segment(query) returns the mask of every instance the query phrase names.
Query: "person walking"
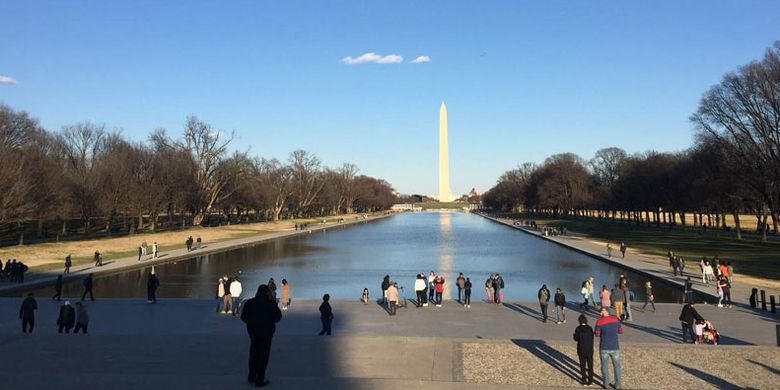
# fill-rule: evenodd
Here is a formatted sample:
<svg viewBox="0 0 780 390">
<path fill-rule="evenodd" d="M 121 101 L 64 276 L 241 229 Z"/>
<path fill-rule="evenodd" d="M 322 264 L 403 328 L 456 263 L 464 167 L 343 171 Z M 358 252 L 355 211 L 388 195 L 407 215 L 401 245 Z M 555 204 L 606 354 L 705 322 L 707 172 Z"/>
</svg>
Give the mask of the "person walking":
<svg viewBox="0 0 780 390">
<path fill-rule="evenodd" d="M 627 278 L 621 289 L 625 298 L 624 302 L 625 314 L 625 321 L 630 322 L 633 320 L 631 309 L 631 301 L 632 303 L 631 292 L 629 288 L 628 282 Z"/>
<path fill-rule="evenodd" d="M 185 244 L 187 251 L 188 252 L 190 252 L 192 250 L 193 242 L 194 241 L 191 235 L 185 240 Z"/>
<path fill-rule="evenodd" d="M 382 290 L 383 294 L 383 304 L 387 304 L 388 301 L 387 296 L 387 291 L 390 286 L 390 279 L 389 275 L 385 275 L 382 281 L 380 286 Z"/>
<path fill-rule="evenodd" d="M 583 281 L 581 288 L 580 293 L 583 298 L 584 302 L 580 304 L 580 308 L 582 309 L 586 309 L 589 305 L 589 301 L 590 295 L 587 285 L 587 281 Z"/>
<path fill-rule="evenodd" d="M 416 295 L 417 307 L 423 307 L 427 306 L 426 295 L 426 291 L 425 293 L 427 283 L 426 282 L 424 274 L 420 272 L 417 276 L 415 280 L 414 287 Z"/>
<path fill-rule="evenodd" d="M 467 277 L 465 282 L 464 285 L 464 306 L 468 308 L 470 308 L 470 303 L 472 288 L 472 283 L 470 282 L 470 278 Z"/>
<path fill-rule="evenodd" d="M 62 333 L 63 329 L 65 329 L 65 333 L 70 333 L 70 331 L 73 327 L 75 323 L 75 309 L 71 306 L 70 301 L 65 301 L 63 305 L 61 306 L 58 318 L 56 323 L 58 326 L 58 333 Z"/>
<path fill-rule="evenodd" d="M 434 280 L 435 286 L 436 302 L 436 306 L 441 308 L 442 304 L 442 297 L 444 289 L 445 280 L 443 276 L 439 275 Z"/>
<path fill-rule="evenodd" d="M 272 340 L 277 324 L 282 319 L 282 314 L 276 303 L 270 297 L 270 290 L 267 285 L 259 285 L 255 297 L 246 301 L 241 313 L 241 319 L 246 325 L 250 340 L 248 381 L 259 387 L 267 386 L 270 382 L 266 378 L 266 370 L 270 356 L 270 351 Z"/>
<path fill-rule="evenodd" d="M 152 258 L 154 259 L 158 258 L 158 250 L 159 248 L 157 242 L 154 242 L 152 246 Z"/>
<path fill-rule="evenodd" d="M 81 302 L 85 300 L 87 294 L 89 294 L 91 301 L 94 301 L 93 288 L 93 274 L 90 273 L 84 280 L 83 278 L 82 284 L 84 288 L 84 291 L 81 298 Z"/>
<path fill-rule="evenodd" d="M 37 310 L 37 303 L 33 296 L 33 293 L 28 293 L 26 298 L 22 302 L 19 312 L 19 317 L 22 323 L 22 329 L 23 333 L 32 333 L 34 329 L 35 321 L 35 310 Z"/>
<path fill-rule="evenodd" d="M 64 264 L 65 268 L 63 273 L 65 274 L 69 274 L 70 273 L 70 269 L 72 265 L 72 263 L 71 254 L 68 254 L 65 258 L 65 262 Z"/>
<path fill-rule="evenodd" d="M 141 245 L 142 253 L 143 256 L 147 256 L 148 246 L 148 245 L 146 241 L 147 240 L 143 240 Z"/>
<path fill-rule="evenodd" d="M 625 258 L 626 248 L 627 250 L 626 244 L 623 242 L 621 242 L 619 249 L 622 255 L 622 258 Z"/>
<path fill-rule="evenodd" d="M 625 290 L 621 288 L 616 283 L 614 291 L 614 295 L 612 295 L 612 302 L 615 310 L 615 314 L 618 319 L 622 321 L 624 318 L 624 304 L 626 300 L 625 294 Z"/>
<path fill-rule="evenodd" d="M 85 305 L 81 302 L 76 302 L 76 316 L 75 327 L 73 333 L 76 334 L 81 330 L 83 331 L 83 334 L 87 334 L 88 329 L 88 325 L 89 319 L 87 310 Z"/>
<path fill-rule="evenodd" d="M 322 329 L 319 334 L 320 336 L 325 335 L 331 336 L 331 331 L 332 321 L 334 317 L 331 306 L 329 302 L 330 296 L 329 294 L 324 294 L 323 301 L 320 306 L 319 309 L 322 326 Z"/>
<path fill-rule="evenodd" d="M 138 257 L 137 261 L 140 262 L 142 258 L 143 252 L 141 247 L 139 245 L 138 250 Z"/>
<path fill-rule="evenodd" d="M 643 312 L 649 303 L 652 307 L 654 313 L 656 310 L 654 303 L 654 296 L 651 281 L 647 280 L 645 284 L 646 295 L 645 296 L 645 302 L 642 308 Z"/>
<path fill-rule="evenodd" d="M 485 283 L 485 287 L 487 298 L 488 303 L 493 303 L 494 301 L 494 297 L 493 299 L 494 294 L 493 279 L 494 277 L 492 273 L 488 278 Z"/>
<path fill-rule="evenodd" d="M 502 303 L 503 299 L 503 293 L 502 291 L 504 287 L 504 281 L 501 275 L 497 273 L 495 274 L 494 281 L 495 286 L 494 291 L 494 299 L 495 303 L 499 304 Z"/>
<path fill-rule="evenodd" d="M 160 283 L 158 278 L 154 272 L 153 268 L 148 276 L 147 283 L 147 303 L 154 304 L 156 303 L 156 292 L 158 288 Z"/>
<path fill-rule="evenodd" d="M 566 300 L 565 295 L 560 288 L 556 288 L 556 292 L 554 296 L 554 302 L 556 313 L 556 324 L 566 323 L 565 306 Z"/>
<path fill-rule="evenodd" d="M 458 302 L 462 304 L 463 304 L 462 297 L 462 293 L 465 283 L 465 279 L 462 272 L 460 272 L 456 280 L 456 285 L 458 289 Z"/>
<path fill-rule="evenodd" d="M 241 295 L 243 291 L 242 289 L 242 285 L 238 277 L 234 277 L 232 282 L 229 287 L 230 292 L 233 300 L 232 311 L 233 316 L 236 316 L 240 311 L 242 300 Z M 286 281 L 287 280 L 283 280 L 283 297 L 285 291 Z M 288 296 L 289 298 L 289 291 Z M 285 308 L 286 311 L 286 305 Z"/>
<path fill-rule="evenodd" d="M 52 297 L 52 300 L 55 300 L 60 301 L 62 291 L 63 283 L 63 275 L 58 275 L 58 276 L 55 282 L 55 293 Z"/>
<path fill-rule="evenodd" d="M 717 307 L 723 307 L 723 304 L 722 304 L 724 297 L 723 287 L 725 286 L 725 283 L 722 278 L 718 278 L 716 284 L 716 291 L 718 296 L 718 300 Z"/>
<path fill-rule="evenodd" d="M 691 338 L 691 343 L 696 342 L 695 327 L 696 322 L 704 320 L 696 310 L 693 306 L 691 302 L 686 302 L 683 307 L 680 314 L 679 319 L 681 323 L 682 335 L 682 344 L 686 343 L 686 336 Z"/>
<path fill-rule="evenodd" d="M 98 250 L 97 249 L 94 253 L 94 258 L 95 266 L 97 267 L 102 266 L 102 256 Z"/>
<path fill-rule="evenodd" d="M 596 321 L 594 335 L 600 338 L 600 359 L 601 371 L 603 382 L 603 387 L 606 388 L 609 381 L 609 360 L 611 360 L 613 365 L 615 380 L 614 384 L 608 385 L 617 389 L 621 389 L 621 371 L 620 362 L 619 335 L 623 333 L 623 327 L 620 322 L 615 316 L 611 316 L 606 308 L 602 308 L 600 314 L 601 318 Z"/>
<path fill-rule="evenodd" d="M 588 324 L 588 318 L 583 314 L 581 314 L 578 319 L 579 324 L 575 330 L 573 337 L 577 344 L 577 354 L 579 359 L 581 378 L 582 376 L 582 385 L 590 387 L 593 383 L 593 351 L 594 331 Z"/>
<path fill-rule="evenodd" d="M 611 258 L 612 252 L 612 248 L 611 243 L 608 242 L 606 245 L 607 255 L 610 259 Z"/>
<path fill-rule="evenodd" d="M 550 292 L 547 288 L 546 284 L 543 284 L 539 290 L 537 294 L 542 314 L 542 322 L 547 322 L 548 315 L 547 314 L 548 303 L 550 299 Z"/>
<path fill-rule="evenodd" d="M 281 291 L 281 298 L 282 310 L 288 310 L 289 305 L 291 300 L 290 296 L 289 285 L 287 280 L 283 278 L 282 282 Z"/>
<path fill-rule="evenodd" d="M 398 301 L 398 294 L 397 283 L 391 282 L 386 292 L 388 305 L 387 304 L 388 311 L 390 316 L 396 315 L 396 308 Z"/>
</svg>

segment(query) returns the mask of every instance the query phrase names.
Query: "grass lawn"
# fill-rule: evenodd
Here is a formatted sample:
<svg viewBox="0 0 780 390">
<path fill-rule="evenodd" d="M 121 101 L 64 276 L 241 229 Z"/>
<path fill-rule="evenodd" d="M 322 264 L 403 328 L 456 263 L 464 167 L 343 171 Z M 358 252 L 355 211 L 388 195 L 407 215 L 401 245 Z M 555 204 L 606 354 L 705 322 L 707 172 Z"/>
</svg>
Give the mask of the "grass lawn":
<svg viewBox="0 0 780 390">
<path fill-rule="evenodd" d="M 757 240 L 738 240 L 732 237 L 723 236 L 719 239 L 711 232 L 704 234 L 676 229 L 661 228 L 585 220 L 572 220 L 533 218 L 513 214 L 512 218 L 523 219 L 534 219 L 539 225 L 564 226 L 572 232 L 581 233 L 593 238 L 616 243 L 615 249 L 620 242 L 625 242 L 628 247 L 645 254 L 665 257 L 670 250 L 683 257 L 690 267 L 692 261 L 697 265 L 702 256 L 713 257 L 717 255 L 722 260 L 731 261 L 735 268 L 735 272 L 760 278 L 780 280 L 780 242 L 774 241 L 763 243 Z"/>
</svg>

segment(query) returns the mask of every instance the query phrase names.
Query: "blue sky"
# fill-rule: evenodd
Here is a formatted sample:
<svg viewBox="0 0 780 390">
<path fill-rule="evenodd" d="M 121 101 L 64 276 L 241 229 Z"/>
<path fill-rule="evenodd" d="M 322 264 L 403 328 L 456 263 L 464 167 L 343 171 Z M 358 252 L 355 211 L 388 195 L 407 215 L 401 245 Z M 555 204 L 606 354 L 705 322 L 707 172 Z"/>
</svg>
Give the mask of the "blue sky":
<svg viewBox="0 0 780 390">
<path fill-rule="evenodd" d="M 574 152 L 587 159 L 600 147 L 619 146 L 630 152 L 683 150 L 693 142 L 689 118 L 703 92 L 736 66 L 761 57 L 768 46 L 780 38 L 780 2 L 760 1 L 611 2 L 603 1 L 426 1 L 422 2 L 336 1 L 219 2 L 209 1 L 5 1 L 0 9 L 0 77 L 0 102 L 34 114 L 49 131 L 86 120 L 121 129 L 130 139 L 141 140 L 159 126 L 178 136 L 188 115 L 193 114 L 223 130 L 236 130 L 240 138 L 235 146 L 261 156 L 285 159 L 294 148 L 311 151 L 332 167 L 347 161 L 358 165 L 362 173 L 384 178 L 403 193 L 435 193 L 437 186 L 438 109 L 441 100 L 448 104 L 452 187 L 455 193 L 488 189 L 502 172 L 526 161 L 539 162 L 553 153 Z M 348 64 L 341 60 L 367 53 L 403 56 L 403 62 Z M 410 61 L 424 54 L 431 61 L 413 65 Z"/>
</svg>

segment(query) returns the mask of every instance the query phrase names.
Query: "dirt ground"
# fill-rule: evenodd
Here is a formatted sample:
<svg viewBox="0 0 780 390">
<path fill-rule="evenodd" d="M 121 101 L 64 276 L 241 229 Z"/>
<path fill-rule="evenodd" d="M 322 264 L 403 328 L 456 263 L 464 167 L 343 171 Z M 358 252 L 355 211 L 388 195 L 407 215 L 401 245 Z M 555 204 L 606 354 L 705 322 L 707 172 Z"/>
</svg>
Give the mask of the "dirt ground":
<svg viewBox="0 0 780 390">
<path fill-rule="evenodd" d="M 104 238 L 75 241 L 67 241 L 6 247 L 0 248 L 0 259 L 16 259 L 25 263 L 33 271 L 62 266 L 65 256 L 71 254 L 74 265 L 92 261 L 96 250 L 100 251 L 105 261 L 137 254 L 138 248 L 144 240 L 148 246 L 147 252 L 151 254 L 151 245 L 157 241 L 160 251 L 183 247 L 188 236 L 192 236 L 195 240 L 199 235 L 205 243 L 213 243 L 255 235 L 260 235 L 283 231 L 292 231 L 296 223 L 318 223 L 324 219 L 330 222 L 336 221 L 342 218 L 348 220 L 356 218 L 357 214 L 351 214 L 326 217 L 301 219 L 212 227 L 195 227 L 180 231 L 136 234 L 113 238 Z"/>
</svg>

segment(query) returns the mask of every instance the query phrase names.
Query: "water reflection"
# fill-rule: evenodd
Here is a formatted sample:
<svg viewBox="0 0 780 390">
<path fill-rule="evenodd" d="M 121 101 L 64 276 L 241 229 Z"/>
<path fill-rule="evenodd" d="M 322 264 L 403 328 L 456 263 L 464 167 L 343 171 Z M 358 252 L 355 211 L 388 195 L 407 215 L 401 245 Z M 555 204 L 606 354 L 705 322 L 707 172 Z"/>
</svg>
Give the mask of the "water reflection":
<svg viewBox="0 0 780 390">
<path fill-rule="evenodd" d="M 379 296 L 381 279 L 387 273 L 404 288 L 408 298 L 414 295 L 413 284 L 416 273 L 434 270 L 446 278 L 444 297 L 452 297 L 458 271 L 472 279 L 474 300 L 485 298 L 481 287 L 488 274 L 499 272 L 505 281 L 504 297 L 509 300 L 535 300 L 538 288 L 544 282 L 552 290 L 560 286 L 572 302 L 580 300 L 580 285 L 590 274 L 595 277 L 597 287 L 616 283 L 621 270 L 576 252 L 473 215 L 460 212 L 432 212 L 428 213 L 408 213 L 369 223 L 255 245 L 155 267 L 160 281 L 159 297 L 182 297 L 211 298 L 215 296 L 217 279 L 222 275 L 240 275 L 246 292 L 254 292 L 259 284 L 267 282 L 271 276 L 278 281 L 285 277 L 290 283 L 292 299 L 318 299 L 326 292 L 338 299 L 358 299 L 363 288 L 368 287 L 373 298 Z M 99 278 L 95 282 L 96 295 L 106 297 L 145 297 L 146 278 L 150 268 Z M 659 302 L 677 301 L 680 293 L 656 283 L 655 295 Z M 645 279 L 629 272 L 628 277 L 639 300 L 643 300 Z M 64 293 L 69 297 L 80 296 L 81 284 L 76 282 L 65 286 Z M 50 294 L 48 288 L 39 295 Z"/>
</svg>

